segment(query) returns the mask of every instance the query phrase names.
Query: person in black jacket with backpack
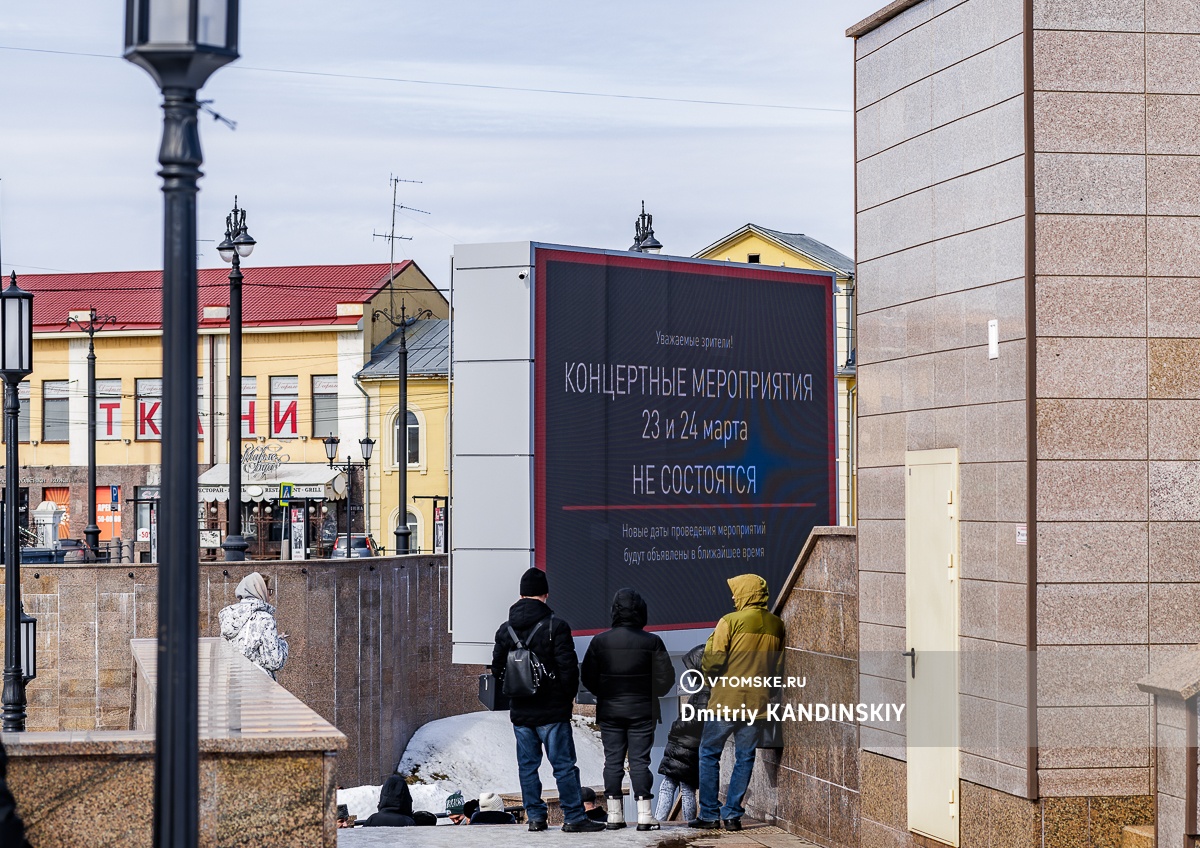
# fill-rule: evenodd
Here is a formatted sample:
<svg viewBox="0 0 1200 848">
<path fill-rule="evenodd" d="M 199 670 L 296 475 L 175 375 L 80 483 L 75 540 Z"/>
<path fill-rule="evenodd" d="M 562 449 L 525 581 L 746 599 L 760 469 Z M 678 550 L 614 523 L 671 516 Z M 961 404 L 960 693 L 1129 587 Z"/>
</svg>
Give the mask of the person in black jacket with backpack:
<svg viewBox="0 0 1200 848">
<path fill-rule="evenodd" d="M 580 780 L 571 726 L 572 710 L 579 683 L 578 661 L 570 625 L 555 615 L 547 604 L 549 588 L 545 572 L 531 567 L 521 576 L 520 599 L 510 607 L 508 619 L 496 632 L 491 669 L 499 691 L 504 691 L 504 677 L 510 652 L 526 647 L 548 672 L 532 695 L 510 697 L 510 718 L 514 727 L 521 790 L 530 832 L 545 830 L 548 813 L 547 806 L 541 797 L 541 782 L 538 772 L 544 747 L 555 777 L 564 818 L 563 832 L 590 832 L 604 829 L 604 824 L 588 819 L 582 805 Z"/>
<path fill-rule="evenodd" d="M 667 693 L 674 683 L 675 673 L 664 644 L 659 636 L 643 631 L 647 621 L 647 604 L 638 592 L 630 587 L 617 590 L 612 605 L 612 628 L 594 637 L 584 657 L 581 674 L 584 686 L 596 696 L 598 721 L 605 752 L 604 780 L 608 806 L 608 829 L 625 828 L 622 792 L 625 759 L 628 754 L 631 785 L 638 804 L 638 831 L 659 828 L 651 809 L 653 779 L 649 768 L 650 754 L 656 724 L 661 720 L 659 698 Z"/>
</svg>

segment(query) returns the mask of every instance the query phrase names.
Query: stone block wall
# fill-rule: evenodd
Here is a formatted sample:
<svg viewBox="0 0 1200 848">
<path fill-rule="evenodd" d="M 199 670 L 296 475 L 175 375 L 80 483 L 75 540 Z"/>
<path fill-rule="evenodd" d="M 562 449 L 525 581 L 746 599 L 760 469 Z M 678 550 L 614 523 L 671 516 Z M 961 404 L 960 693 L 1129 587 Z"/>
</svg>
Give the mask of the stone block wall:
<svg viewBox="0 0 1200 848">
<path fill-rule="evenodd" d="M 476 679 L 482 668 L 452 665 L 448 617 L 449 568 L 444 555 L 338 561 L 216 563 L 201 565 L 200 635 L 219 636 L 218 611 L 234 600 L 234 590 L 244 575 L 258 569 L 274 588 L 279 628 L 289 636 L 290 657 L 277 681 L 347 736 L 349 746 L 336 760 L 336 781 L 347 786 L 378 782 L 394 768 L 414 731 L 429 720 L 478 710 Z M 26 565 L 22 570 L 22 591 L 26 611 L 38 619 L 38 676 L 27 688 L 29 730 L 128 729 L 133 659 L 128 640 L 157 635 L 157 567 L 148 565 Z"/>
</svg>

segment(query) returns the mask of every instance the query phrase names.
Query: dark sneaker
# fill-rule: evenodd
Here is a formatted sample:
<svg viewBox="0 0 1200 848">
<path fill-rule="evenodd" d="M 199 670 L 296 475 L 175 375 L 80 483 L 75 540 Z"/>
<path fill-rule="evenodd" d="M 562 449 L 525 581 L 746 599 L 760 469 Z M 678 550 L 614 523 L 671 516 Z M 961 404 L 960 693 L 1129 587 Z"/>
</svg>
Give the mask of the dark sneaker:
<svg viewBox="0 0 1200 848">
<path fill-rule="evenodd" d="M 539 820 L 531 819 L 528 823 L 528 830 L 532 832 L 541 831 L 545 831 L 547 828 L 547 822 L 544 820 Z"/>
<path fill-rule="evenodd" d="M 720 822 L 716 820 L 709 820 L 698 818 L 688 822 L 688 828 L 709 829 L 719 829 L 720 825 Z"/>
<path fill-rule="evenodd" d="M 562 831 L 567 833 L 584 832 L 598 832 L 607 830 L 604 822 L 597 821 L 589 819 L 585 819 L 581 821 L 570 823 L 564 823 L 562 827 Z"/>
<path fill-rule="evenodd" d="M 742 825 L 740 817 L 729 819 L 723 820 L 723 824 L 726 831 L 742 831 Z"/>
</svg>

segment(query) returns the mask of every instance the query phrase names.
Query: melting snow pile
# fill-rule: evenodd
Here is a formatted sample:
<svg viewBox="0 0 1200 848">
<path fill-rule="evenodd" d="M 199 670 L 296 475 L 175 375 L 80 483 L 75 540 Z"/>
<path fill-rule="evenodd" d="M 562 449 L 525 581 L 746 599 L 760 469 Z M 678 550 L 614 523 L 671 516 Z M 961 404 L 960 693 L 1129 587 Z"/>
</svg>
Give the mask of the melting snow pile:
<svg viewBox="0 0 1200 848">
<path fill-rule="evenodd" d="M 434 721 L 422 726 L 412 737 L 397 770 L 408 778 L 415 810 L 444 811 L 446 797 L 456 791 L 462 791 L 464 799 L 478 798 L 482 792 L 520 793 L 513 729 L 507 712 L 475 712 Z M 598 731 L 592 729 L 587 718 L 575 715 L 572 724 L 581 784 L 596 786 L 602 785 L 603 749 Z M 380 786 L 361 786 L 338 791 L 338 803 L 348 804 L 350 814 L 363 819 L 377 810 Z M 555 791 L 553 772 L 544 756 L 540 772 L 544 790 Z"/>
</svg>

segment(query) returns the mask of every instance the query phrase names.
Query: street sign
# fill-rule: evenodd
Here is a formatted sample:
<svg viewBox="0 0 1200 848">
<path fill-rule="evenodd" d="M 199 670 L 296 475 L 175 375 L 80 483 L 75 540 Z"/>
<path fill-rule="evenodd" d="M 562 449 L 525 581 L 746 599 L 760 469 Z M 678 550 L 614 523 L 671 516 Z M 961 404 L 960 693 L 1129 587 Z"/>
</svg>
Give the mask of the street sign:
<svg viewBox="0 0 1200 848">
<path fill-rule="evenodd" d="M 111 504 L 116 505 L 119 503 L 119 485 L 111 485 L 110 488 L 111 499 L 110 497 Z"/>
<path fill-rule="evenodd" d="M 281 506 L 288 506 L 293 493 L 294 483 L 285 482 L 279 484 L 278 505 Z"/>
</svg>

